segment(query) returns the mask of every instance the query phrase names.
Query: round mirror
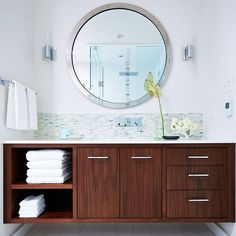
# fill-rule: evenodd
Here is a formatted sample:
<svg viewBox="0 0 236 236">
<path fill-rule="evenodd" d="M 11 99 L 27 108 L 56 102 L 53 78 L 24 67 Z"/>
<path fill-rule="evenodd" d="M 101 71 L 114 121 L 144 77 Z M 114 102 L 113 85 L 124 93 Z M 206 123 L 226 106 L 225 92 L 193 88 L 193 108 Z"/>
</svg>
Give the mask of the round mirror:
<svg viewBox="0 0 236 236">
<path fill-rule="evenodd" d="M 146 101 L 150 98 L 146 93 L 144 86 L 144 82 L 149 72 L 153 74 L 156 84 L 163 85 L 167 77 L 170 64 L 170 50 L 168 37 L 164 29 L 158 20 L 152 15 L 143 9 L 129 4 L 110 4 L 100 7 L 89 13 L 77 24 L 73 32 L 69 43 L 68 56 L 68 61 L 71 74 L 74 82 L 83 94 L 96 103 L 111 108 L 124 108 L 134 106 L 142 103 Z"/>
</svg>

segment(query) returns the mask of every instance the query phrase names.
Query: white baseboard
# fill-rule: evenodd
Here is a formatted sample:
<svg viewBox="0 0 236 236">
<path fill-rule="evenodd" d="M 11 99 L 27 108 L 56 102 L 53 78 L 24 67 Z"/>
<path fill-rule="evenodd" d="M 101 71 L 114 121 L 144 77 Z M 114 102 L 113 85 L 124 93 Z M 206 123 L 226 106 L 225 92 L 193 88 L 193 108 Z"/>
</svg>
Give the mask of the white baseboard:
<svg viewBox="0 0 236 236">
<path fill-rule="evenodd" d="M 214 223 L 208 223 L 206 224 L 211 231 L 217 236 L 228 236 L 224 230 L 216 224 Z"/>
<path fill-rule="evenodd" d="M 12 236 L 23 236 L 32 228 L 33 224 L 25 224 L 21 226 Z"/>
</svg>

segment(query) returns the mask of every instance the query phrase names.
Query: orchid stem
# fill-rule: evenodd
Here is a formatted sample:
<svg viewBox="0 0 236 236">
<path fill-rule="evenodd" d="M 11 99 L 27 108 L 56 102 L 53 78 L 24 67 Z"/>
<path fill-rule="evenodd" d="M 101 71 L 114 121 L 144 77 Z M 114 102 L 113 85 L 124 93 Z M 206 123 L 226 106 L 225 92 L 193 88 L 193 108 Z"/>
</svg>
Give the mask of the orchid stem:
<svg viewBox="0 0 236 236">
<path fill-rule="evenodd" d="M 165 134 L 164 125 L 164 119 L 163 115 L 162 108 L 161 104 L 160 99 L 158 96 L 157 98 L 159 106 L 160 114 L 161 118 L 162 132 L 162 136 L 166 135 Z"/>
</svg>

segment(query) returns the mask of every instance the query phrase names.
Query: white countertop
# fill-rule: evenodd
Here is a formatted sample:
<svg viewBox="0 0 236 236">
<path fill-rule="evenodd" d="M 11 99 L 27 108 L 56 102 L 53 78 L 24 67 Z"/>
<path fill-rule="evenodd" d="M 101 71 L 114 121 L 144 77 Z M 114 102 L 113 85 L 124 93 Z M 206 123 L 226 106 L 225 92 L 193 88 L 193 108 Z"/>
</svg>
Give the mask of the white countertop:
<svg viewBox="0 0 236 236">
<path fill-rule="evenodd" d="M 57 140 L 41 140 L 37 139 L 33 140 L 7 140 L 2 143 L 5 144 L 208 144 L 213 143 L 211 144 L 224 143 L 236 143 L 236 141 L 230 140 L 214 140 L 210 139 L 200 140 L 185 140 L 181 139 L 177 140 L 158 140 L 130 139 L 88 139 L 82 138 L 84 139 L 77 139 Z"/>
</svg>

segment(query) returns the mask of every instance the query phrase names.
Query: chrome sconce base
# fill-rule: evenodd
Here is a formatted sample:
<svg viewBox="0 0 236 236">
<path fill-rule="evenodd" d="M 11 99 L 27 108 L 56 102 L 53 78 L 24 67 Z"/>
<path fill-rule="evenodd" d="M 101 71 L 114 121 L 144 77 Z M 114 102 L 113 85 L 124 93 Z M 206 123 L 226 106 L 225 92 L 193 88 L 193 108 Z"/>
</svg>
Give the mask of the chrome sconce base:
<svg viewBox="0 0 236 236">
<path fill-rule="evenodd" d="M 56 61 L 56 48 L 48 45 L 46 45 L 42 47 L 42 60 L 45 61 Z"/>
<path fill-rule="evenodd" d="M 182 59 L 183 61 L 187 61 L 191 59 L 193 60 L 195 57 L 195 51 L 193 46 L 189 45 L 187 46 L 182 48 Z"/>
</svg>

